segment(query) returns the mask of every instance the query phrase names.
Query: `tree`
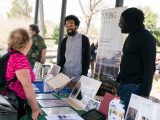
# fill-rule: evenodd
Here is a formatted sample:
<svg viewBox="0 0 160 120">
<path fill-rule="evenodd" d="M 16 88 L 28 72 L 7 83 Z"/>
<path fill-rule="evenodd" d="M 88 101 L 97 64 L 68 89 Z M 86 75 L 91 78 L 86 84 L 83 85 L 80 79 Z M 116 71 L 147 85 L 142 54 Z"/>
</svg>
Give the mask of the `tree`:
<svg viewBox="0 0 160 120">
<path fill-rule="evenodd" d="M 157 24 L 158 20 L 158 15 L 152 11 L 149 7 L 144 7 L 142 8 L 145 14 L 145 22 L 144 23 L 146 28 L 149 29 L 155 28 Z"/>
<path fill-rule="evenodd" d="M 59 26 L 57 25 L 54 27 L 53 34 L 51 35 L 53 39 L 55 44 L 59 43 L 58 42 L 59 32 Z"/>
<path fill-rule="evenodd" d="M 30 14 L 32 10 L 31 6 L 29 6 L 28 0 L 13 0 L 12 3 L 12 7 L 8 13 L 7 12 L 8 17 L 25 17 L 29 18 L 30 16 Z"/>
<path fill-rule="evenodd" d="M 155 13 L 148 7 L 144 7 L 140 9 L 144 10 L 143 11 L 145 15 L 145 22 L 144 22 L 146 29 L 150 30 L 153 34 L 156 39 L 157 43 L 157 46 L 160 46 L 160 28 L 158 28 L 156 27 L 158 22 L 158 17 L 157 13 Z"/>
<path fill-rule="evenodd" d="M 55 44 L 58 44 L 59 36 L 59 31 L 60 29 L 58 25 L 55 25 L 53 32 L 53 34 L 51 35 L 53 39 Z M 64 36 L 67 36 L 66 32 L 65 31 Z"/>
<path fill-rule="evenodd" d="M 94 14 L 95 14 L 101 9 L 100 5 L 101 7 L 102 0 L 89 0 L 89 3 L 87 9 L 84 8 L 84 5 L 83 5 L 81 0 L 79 0 L 79 4 L 82 12 L 84 16 L 84 20 L 86 25 L 86 29 L 85 33 L 87 34 L 89 31 L 91 24 L 92 19 Z"/>
<path fill-rule="evenodd" d="M 160 47 L 160 28 L 155 28 L 151 30 L 151 31 L 155 37 L 157 42 L 157 46 Z"/>
</svg>

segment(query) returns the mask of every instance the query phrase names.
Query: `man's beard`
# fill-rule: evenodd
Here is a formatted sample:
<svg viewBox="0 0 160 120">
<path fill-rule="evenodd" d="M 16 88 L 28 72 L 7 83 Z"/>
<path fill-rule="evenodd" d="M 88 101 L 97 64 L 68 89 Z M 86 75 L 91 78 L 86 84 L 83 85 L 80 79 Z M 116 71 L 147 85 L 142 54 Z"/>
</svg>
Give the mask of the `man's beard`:
<svg viewBox="0 0 160 120">
<path fill-rule="evenodd" d="M 68 32 L 67 30 L 67 34 L 70 36 L 74 36 L 76 33 L 76 31 Z"/>
</svg>

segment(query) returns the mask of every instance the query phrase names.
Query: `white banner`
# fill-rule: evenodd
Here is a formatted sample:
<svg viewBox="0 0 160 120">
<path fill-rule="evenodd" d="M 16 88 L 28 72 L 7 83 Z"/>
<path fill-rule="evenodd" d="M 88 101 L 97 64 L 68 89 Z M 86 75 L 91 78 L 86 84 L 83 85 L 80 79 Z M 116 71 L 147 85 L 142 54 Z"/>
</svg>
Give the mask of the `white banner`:
<svg viewBox="0 0 160 120">
<path fill-rule="evenodd" d="M 102 81 L 107 79 L 112 81 L 112 82 L 116 80 L 119 70 L 120 61 L 121 57 L 122 46 L 123 42 L 123 35 L 120 30 L 119 26 L 119 22 L 121 14 L 126 8 L 127 7 L 117 7 L 119 8 L 115 8 L 102 10 L 101 31 L 100 39 L 99 43 L 97 56 L 96 63 L 95 74 L 95 78 L 98 79 L 102 80 Z"/>
</svg>

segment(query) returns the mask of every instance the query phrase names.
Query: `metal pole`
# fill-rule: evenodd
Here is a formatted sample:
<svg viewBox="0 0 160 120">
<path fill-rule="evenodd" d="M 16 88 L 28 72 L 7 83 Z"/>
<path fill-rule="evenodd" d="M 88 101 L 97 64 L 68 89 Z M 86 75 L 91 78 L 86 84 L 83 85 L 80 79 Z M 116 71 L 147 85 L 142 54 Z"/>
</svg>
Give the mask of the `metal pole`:
<svg viewBox="0 0 160 120">
<path fill-rule="evenodd" d="M 43 0 L 39 0 L 39 24 L 40 30 L 40 34 L 44 39 L 44 18 L 43 5 Z"/>
<path fill-rule="evenodd" d="M 39 0 L 36 0 L 35 9 L 34 24 L 37 24 L 38 22 L 38 12 L 39 4 Z"/>
<path fill-rule="evenodd" d="M 67 2 L 67 0 L 62 0 L 61 14 L 60 26 L 59 35 L 58 48 L 57 57 L 57 61 L 59 61 L 60 57 L 60 52 L 61 42 L 63 38 L 64 32 L 64 25 L 66 12 Z"/>
<path fill-rule="evenodd" d="M 123 5 L 124 0 L 116 0 L 116 4 L 115 7 L 122 7 Z"/>
</svg>

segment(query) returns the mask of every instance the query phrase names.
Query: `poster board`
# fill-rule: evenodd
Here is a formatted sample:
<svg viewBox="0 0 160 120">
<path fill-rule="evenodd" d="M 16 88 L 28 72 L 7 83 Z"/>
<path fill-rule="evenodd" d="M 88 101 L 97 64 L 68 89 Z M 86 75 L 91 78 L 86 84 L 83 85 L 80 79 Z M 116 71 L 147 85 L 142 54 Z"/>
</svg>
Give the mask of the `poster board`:
<svg viewBox="0 0 160 120">
<path fill-rule="evenodd" d="M 131 97 L 128 108 L 126 114 L 125 120 L 160 120 L 160 104 L 158 103 L 153 102 L 150 100 L 139 96 L 134 94 L 132 94 Z"/>
<path fill-rule="evenodd" d="M 98 79 L 102 81 L 101 91 L 104 93 L 99 95 L 104 95 L 106 91 L 114 94 L 116 91 L 114 85 L 116 79 L 118 75 L 121 58 L 121 54 L 123 41 L 123 35 L 120 30 L 119 25 L 119 21 L 121 14 L 126 8 L 127 7 L 119 7 L 117 8 L 106 9 L 102 10 L 101 19 L 101 32 L 100 39 L 98 45 L 98 50 L 97 54 L 95 72 L 95 76 L 94 74 L 95 79 Z"/>
</svg>

